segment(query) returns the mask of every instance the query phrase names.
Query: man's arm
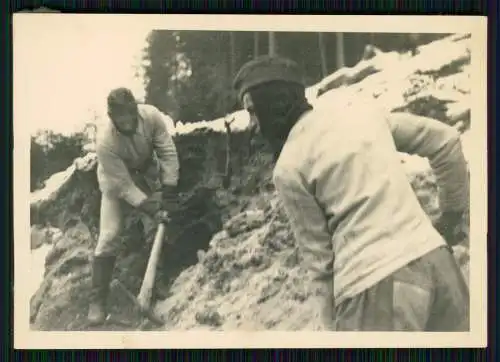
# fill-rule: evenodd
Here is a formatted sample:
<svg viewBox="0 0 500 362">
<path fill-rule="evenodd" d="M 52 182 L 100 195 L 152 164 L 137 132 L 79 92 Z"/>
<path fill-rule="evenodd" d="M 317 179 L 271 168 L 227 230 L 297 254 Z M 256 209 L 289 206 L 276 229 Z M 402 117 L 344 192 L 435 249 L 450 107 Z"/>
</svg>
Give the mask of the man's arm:
<svg viewBox="0 0 500 362">
<path fill-rule="evenodd" d="M 104 178 L 101 181 L 101 187 L 103 191 L 113 194 L 129 203 L 132 206 L 136 207 L 147 199 L 147 195 L 140 189 L 136 186 L 131 177 L 129 172 L 122 159 L 111 150 L 105 144 L 97 144 L 96 148 L 96 152 L 99 164 L 102 170 Z"/>
<path fill-rule="evenodd" d="M 298 174 L 291 172 L 276 172 L 273 177 L 276 188 L 279 194 L 288 217 L 306 267 L 312 277 L 312 287 L 313 294 L 319 301 L 323 321 L 328 325 L 333 322 L 333 269 L 334 253 L 331 238 L 324 213 L 313 195 L 308 191 L 304 182 Z"/>
<path fill-rule="evenodd" d="M 166 125 L 163 119 L 163 114 L 158 110 L 155 111 L 154 118 L 153 146 L 159 162 L 161 171 L 161 181 L 162 185 L 173 186 L 177 186 L 179 175 L 179 162 L 175 144 L 172 137 L 168 132 Z"/>
<path fill-rule="evenodd" d="M 439 190 L 439 202 L 442 213 L 440 218 L 434 225 L 451 247 L 461 241 L 463 236 L 458 232 L 457 228 L 462 223 L 463 217 L 469 206 L 469 174 L 467 164 L 461 146 L 460 136 L 457 130 L 438 121 L 432 119 L 404 113 L 391 113 L 388 118 L 397 150 L 401 152 L 427 157 L 435 175 Z"/>
<path fill-rule="evenodd" d="M 439 201 L 443 212 L 463 212 L 469 206 L 469 179 L 467 163 L 462 150 L 460 136 L 457 130 L 436 120 L 405 113 L 390 113 L 388 119 L 396 147 L 399 152 L 418 155 L 427 158 L 435 174 L 439 190 Z"/>
</svg>

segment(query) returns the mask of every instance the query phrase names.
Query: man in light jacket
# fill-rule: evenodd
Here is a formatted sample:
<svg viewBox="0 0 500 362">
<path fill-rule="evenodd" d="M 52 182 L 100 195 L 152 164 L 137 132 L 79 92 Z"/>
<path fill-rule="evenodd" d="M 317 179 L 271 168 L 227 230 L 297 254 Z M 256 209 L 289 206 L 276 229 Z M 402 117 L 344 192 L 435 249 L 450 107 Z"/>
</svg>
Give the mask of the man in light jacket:
<svg viewBox="0 0 500 362">
<path fill-rule="evenodd" d="M 103 323 L 107 315 L 106 301 L 117 255 L 121 246 L 118 236 L 122 228 L 124 209 L 131 207 L 141 211 L 155 221 L 164 221 L 165 211 L 176 204 L 179 163 L 175 145 L 166 128 L 163 114 L 154 106 L 137 103 L 131 91 L 125 88 L 117 88 L 110 92 L 107 99 L 109 122 L 98 134 L 96 145 L 98 163 L 97 176 L 102 195 L 100 213 L 100 227 L 99 236 L 92 263 L 92 292 L 88 315 L 88 319 L 91 324 Z M 146 175 L 160 181 L 162 188 L 161 198 L 147 182 Z"/>
<path fill-rule="evenodd" d="M 469 331 L 469 290 L 447 243 L 454 244 L 454 231 L 469 203 L 468 171 L 457 130 L 432 119 L 401 113 L 383 114 L 359 107 L 339 107 L 338 111 L 315 109 L 305 99 L 305 88 L 297 64 L 285 58 L 262 57 L 244 64 L 235 78 L 234 85 L 245 108 L 257 121 L 261 132 L 275 150 L 277 159 L 273 176 L 274 183 L 288 215 L 306 267 L 312 276 L 312 293 L 322 328 L 341 331 L 372 331 L 395 330 L 422 331 Z M 398 151 L 427 157 L 436 175 L 442 214 L 436 228 L 423 210 L 407 178 Z"/>
</svg>

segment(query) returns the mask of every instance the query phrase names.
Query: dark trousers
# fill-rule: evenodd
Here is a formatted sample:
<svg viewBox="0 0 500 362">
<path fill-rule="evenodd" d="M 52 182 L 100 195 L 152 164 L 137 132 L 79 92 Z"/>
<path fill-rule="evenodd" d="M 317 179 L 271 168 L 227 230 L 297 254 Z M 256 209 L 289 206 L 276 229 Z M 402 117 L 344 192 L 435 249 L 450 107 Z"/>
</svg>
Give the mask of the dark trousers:
<svg viewBox="0 0 500 362">
<path fill-rule="evenodd" d="M 402 268 L 380 282 L 356 296 L 343 302 L 336 307 L 336 330 L 343 331 L 469 331 L 469 289 L 449 247 L 441 247 L 432 251 Z"/>
</svg>

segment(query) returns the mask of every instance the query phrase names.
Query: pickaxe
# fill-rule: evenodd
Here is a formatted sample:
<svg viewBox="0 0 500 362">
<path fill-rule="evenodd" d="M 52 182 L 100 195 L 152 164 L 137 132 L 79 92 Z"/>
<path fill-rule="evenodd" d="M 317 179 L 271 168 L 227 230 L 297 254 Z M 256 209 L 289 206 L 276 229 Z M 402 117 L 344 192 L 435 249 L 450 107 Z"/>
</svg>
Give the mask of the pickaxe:
<svg viewBox="0 0 500 362">
<path fill-rule="evenodd" d="M 165 222 L 160 222 L 156 233 L 143 280 L 140 291 L 136 298 L 118 279 L 113 280 L 112 285 L 120 288 L 124 294 L 138 309 L 142 315 L 157 325 L 164 325 L 164 321 L 159 317 L 154 314 L 150 307 L 155 280 L 158 261 L 161 253 L 165 230 Z"/>
</svg>

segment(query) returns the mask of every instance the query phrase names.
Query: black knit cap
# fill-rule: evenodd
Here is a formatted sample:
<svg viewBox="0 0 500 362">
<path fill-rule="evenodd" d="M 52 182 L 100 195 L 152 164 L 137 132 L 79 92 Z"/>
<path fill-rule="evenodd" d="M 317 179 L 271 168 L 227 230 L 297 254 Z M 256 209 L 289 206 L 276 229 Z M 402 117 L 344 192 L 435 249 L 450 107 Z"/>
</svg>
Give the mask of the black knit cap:
<svg viewBox="0 0 500 362">
<path fill-rule="evenodd" d="M 285 81 L 305 86 L 302 73 L 297 63 L 289 59 L 275 56 L 261 56 L 244 64 L 235 77 L 233 82 L 233 86 L 237 93 L 240 100 L 242 99 L 243 94 L 253 87 L 274 81 Z"/>
<path fill-rule="evenodd" d="M 130 89 L 122 87 L 111 90 L 107 98 L 107 102 L 108 110 L 111 112 L 118 110 L 129 109 L 136 106 L 136 100 L 133 94 Z"/>
</svg>

